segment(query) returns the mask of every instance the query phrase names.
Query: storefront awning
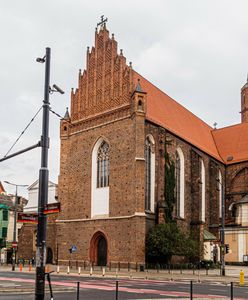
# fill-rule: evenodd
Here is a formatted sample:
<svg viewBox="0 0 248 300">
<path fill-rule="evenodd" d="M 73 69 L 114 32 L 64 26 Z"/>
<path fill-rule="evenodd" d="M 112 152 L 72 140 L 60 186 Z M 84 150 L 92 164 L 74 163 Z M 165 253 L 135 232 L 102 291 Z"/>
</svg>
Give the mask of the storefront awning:
<svg viewBox="0 0 248 300">
<path fill-rule="evenodd" d="M 214 235 L 210 232 L 206 230 L 204 230 L 204 241 L 212 241 L 217 240 L 216 236 Z"/>
</svg>

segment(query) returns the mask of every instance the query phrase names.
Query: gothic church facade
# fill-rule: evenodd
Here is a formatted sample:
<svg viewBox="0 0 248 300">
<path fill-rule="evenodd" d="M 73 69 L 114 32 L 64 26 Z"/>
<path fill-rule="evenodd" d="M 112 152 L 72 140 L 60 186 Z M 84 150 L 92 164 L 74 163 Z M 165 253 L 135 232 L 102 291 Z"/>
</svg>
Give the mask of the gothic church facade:
<svg viewBox="0 0 248 300">
<path fill-rule="evenodd" d="M 226 219 L 232 221 L 232 212 L 227 209 L 232 202 L 242 198 L 247 193 L 248 141 L 248 83 L 242 88 L 242 123 L 221 129 L 212 128 L 136 72 L 131 63 L 127 64 L 122 50 L 118 51 L 117 44 L 114 35 L 110 36 L 105 24 L 95 31 L 95 46 L 87 49 L 86 62 L 86 69 L 78 74 L 78 88 L 71 91 L 71 105 L 60 125 L 61 147 L 58 199 L 61 203 L 61 211 L 57 218 L 53 227 L 53 233 L 48 232 L 50 246 L 59 263 L 68 263 L 69 260 L 99 265 L 120 264 L 145 264 L 145 237 L 149 229 L 156 224 L 166 221 L 164 211 L 167 205 L 165 194 L 165 169 L 166 157 L 175 162 L 176 187 L 175 192 L 176 201 L 173 211 L 173 217 L 181 228 L 195 237 L 203 245 L 205 232 L 212 232 L 218 240 L 221 217 L 221 203 L 223 188 L 226 196 Z M 71 254 L 69 250 L 72 246 L 76 246 L 77 251 Z M 233 183 L 238 173 L 238 184 Z"/>
</svg>

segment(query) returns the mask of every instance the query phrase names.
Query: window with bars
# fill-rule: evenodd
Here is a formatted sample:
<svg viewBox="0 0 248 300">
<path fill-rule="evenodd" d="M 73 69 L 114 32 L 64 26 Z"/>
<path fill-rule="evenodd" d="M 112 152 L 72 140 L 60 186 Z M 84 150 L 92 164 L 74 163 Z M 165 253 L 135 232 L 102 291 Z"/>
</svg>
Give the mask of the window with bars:
<svg viewBox="0 0 248 300">
<path fill-rule="evenodd" d="M 177 216 L 180 216 L 180 210 L 181 202 L 180 204 L 181 197 L 180 192 L 181 184 L 181 180 L 180 176 L 181 172 L 181 164 L 179 155 L 177 151 L 176 152 L 175 168 L 176 190 L 175 188 L 176 198 L 176 212 Z"/>
<path fill-rule="evenodd" d="M 104 141 L 103 141 L 100 146 L 97 153 L 97 188 L 105 187 L 109 186 L 109 145 Z"/>
<path fill-rule="evenodd" d="M 145 209 L 147 210 L 151 210 L 151 156 L 152 148 L 151 150 L 152 145 L 149 139 L 147 137 L 145 144 L 145 164 L 146 170 L 145 168 L 146 176 L 146 181 L 145 200 Z"/>
</svg>

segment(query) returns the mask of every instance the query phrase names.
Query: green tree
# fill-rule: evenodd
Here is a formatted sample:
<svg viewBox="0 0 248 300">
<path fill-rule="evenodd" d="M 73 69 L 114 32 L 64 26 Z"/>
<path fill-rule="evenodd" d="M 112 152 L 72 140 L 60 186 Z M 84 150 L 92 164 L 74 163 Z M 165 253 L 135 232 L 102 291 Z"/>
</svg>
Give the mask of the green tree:
<svg viewBox="0 0 248 300">
<path fill-rule="evenodd" d="M 180 230 L 175 222 L 169 222 L 171 223 L 161 224 L 157 225 L 151 229 L 147 235 L 146 240 L 146 254 L 148 262 L 157 263 L 169 263 L 171 259 L 172 255 L 176 255 L 183 256 L 187 257 L 189 261 L 190 259 L 196 255 L 197 247 L 196 242 L 192 240 L 189 236 Z"/>
</svg>

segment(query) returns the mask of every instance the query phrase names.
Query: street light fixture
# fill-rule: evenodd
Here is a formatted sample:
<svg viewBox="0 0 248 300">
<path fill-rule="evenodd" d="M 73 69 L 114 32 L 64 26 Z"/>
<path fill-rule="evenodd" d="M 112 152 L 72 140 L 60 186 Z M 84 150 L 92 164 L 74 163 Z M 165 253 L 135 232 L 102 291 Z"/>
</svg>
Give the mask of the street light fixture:
<svg viewBox="0 0 248 300">
<path fill-rule="evenodd" d="M 12 248 L 13 252 L 12 261 L 12 271 L 15 271 L 16 255 L 16 249 L 13 245 L 15 245 L 17 243 L 16 238 L 16 231 L 17 213 L 17 202 L 18 196 L 17 191 L 18 187 L 26 187 L 29 185 L 25 185 L 15 184 L 8 181 L 4 181 L 5 183 L 10 185 L 15 186 L 15 194 L 14 211 L 14 223 L 13 236 Z"/>
</svg>

